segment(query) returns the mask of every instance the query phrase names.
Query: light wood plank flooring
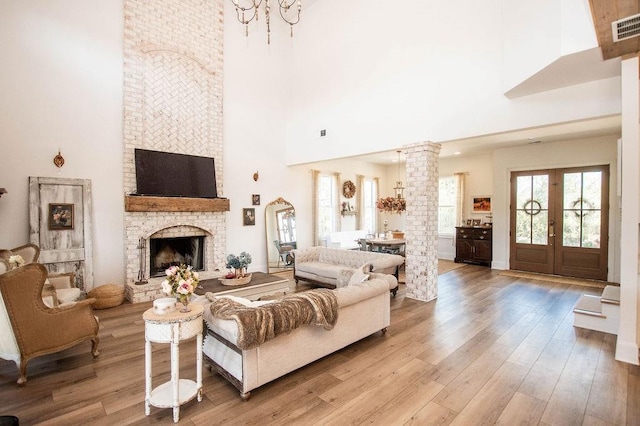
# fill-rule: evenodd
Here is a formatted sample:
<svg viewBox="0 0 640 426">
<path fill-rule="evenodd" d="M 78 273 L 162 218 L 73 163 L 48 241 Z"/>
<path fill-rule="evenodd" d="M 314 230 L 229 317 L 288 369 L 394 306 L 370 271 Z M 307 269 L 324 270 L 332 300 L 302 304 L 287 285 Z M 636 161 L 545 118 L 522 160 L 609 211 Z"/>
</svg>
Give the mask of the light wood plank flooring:
<svg viewBox="0 0 640 426">
<path fill-rule="evenodd" d="M 572 328 L 572 307 L 582 293 L 596 293 L 597 289 L 501 276 L 487 268 L 470 265 L 439 276 L 439 299 L 426 303 L 404 298 L 404 285 L 392 302 L 391 324 L 386 335 L 376 334 L 252 392 L 251 400 L 243 403 L 236 390 L 218 375 L 204 371 L 204 400 L 199 403 L 194 400 L 182 407 L 180 424 L 203 425 L 226 424 L 278 424 L 483 425 L 640 425 L 640 368 L 614 361 L 615 336 Z M 27 387 L 18 388 L 15 364 L 0 359 L 0 415 L 17 415 L 23 424 L 77 424 L 110 425 L 172 423 L 171 410 L 154 408 L 148 418 L 144 414 L 144 325 L 140 315 L 151 305 L 147 303 L 96 311 L 101 321 L 101 356 L 95 361 L 91 358 L 89 342 L 55 355 L 38 358 L 29 363 Z M 169 345 L 154 345 L 154 384 L 167 379 L 169 370 Z M 181 377 L 194 377 L 195 341 L 181 342 Z"/>
</svg>

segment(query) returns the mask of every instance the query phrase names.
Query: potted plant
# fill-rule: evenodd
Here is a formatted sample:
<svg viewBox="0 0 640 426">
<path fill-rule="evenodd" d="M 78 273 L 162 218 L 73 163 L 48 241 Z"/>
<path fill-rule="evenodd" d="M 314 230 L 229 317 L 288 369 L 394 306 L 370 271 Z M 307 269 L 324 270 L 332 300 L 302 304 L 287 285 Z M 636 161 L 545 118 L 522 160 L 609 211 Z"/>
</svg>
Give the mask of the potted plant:
<svg viewBox="0 0 640 426">
<path fill-rule="evenodd" d="M 227 257 L 226 267 L 229 269 L 229 273 L 224 277 L 220 279 L 224 285 L 240 285 L 249 283 L 252 275 L 247 273 L 247 267 L 252 261 L 251 255 L 245 252 L 241 252 L 240 255 L 230 254 Z"/>
</svg>

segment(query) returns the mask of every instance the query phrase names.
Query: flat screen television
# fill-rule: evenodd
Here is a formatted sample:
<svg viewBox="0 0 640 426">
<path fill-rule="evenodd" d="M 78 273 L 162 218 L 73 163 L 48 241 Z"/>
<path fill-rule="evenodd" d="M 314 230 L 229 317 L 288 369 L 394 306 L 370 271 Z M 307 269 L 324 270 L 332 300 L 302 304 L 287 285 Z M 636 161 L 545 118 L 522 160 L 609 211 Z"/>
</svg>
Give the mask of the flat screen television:
<svg viewBox="0 0 640 426">
<path fill-rule="evenodd" d="M 136 181 L 137 188 L 136 195 L 175 197 L 217 198 L 217 194 L 214 158 L 173 153 L 139 149 L 135 149 Z"/>
</svg>

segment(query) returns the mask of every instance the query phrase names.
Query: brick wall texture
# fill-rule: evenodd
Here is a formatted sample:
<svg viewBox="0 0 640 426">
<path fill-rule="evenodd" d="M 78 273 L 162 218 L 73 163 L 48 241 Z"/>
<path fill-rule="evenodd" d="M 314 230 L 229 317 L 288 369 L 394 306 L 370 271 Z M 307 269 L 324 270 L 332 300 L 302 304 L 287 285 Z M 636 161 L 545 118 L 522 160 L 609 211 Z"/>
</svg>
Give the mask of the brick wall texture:
<svg viewBox="0 0 640 426">
<path fill-rule="evenodd" d="M 134 149 L 139 148 L 205 156 L 215 158 L 218 194 L 224 195 L 222 82 L 223 70 L 223 0 L 124 0 L 124 68 L 123 155 L 124 177 L 123 187 L 125 195 L 136 191 Z M 138 244 L 141 237 L 147 239 L 157 233 L 172 236 L 206 235 L 205 252 L 205 270 L 212 271 L 217 268 L 224 268 L 226 252 L 226 213 L 194 212 L 190 213 L 140 212 L 125 212 L 125 249 L 127 286 L 136 281 L 140 267 Z M 153 300 L 155 292 L 145 291 L 145 300 Z M 133 291 L 128 291 L 127 296 L 132 297 Z"/>
<path fill-rule="evenodd" d="M 439 159 L 440 145 L 428 142 L 404 146 L 406 157 L 406 197 L 407 203 L 405 233 L 406 243 L 406 296 L 413 299 L 428 301 L 437 298 L 438 268 L 438 225 L 437 220 L 438 216 L 439 176 Z"/>
</svg>

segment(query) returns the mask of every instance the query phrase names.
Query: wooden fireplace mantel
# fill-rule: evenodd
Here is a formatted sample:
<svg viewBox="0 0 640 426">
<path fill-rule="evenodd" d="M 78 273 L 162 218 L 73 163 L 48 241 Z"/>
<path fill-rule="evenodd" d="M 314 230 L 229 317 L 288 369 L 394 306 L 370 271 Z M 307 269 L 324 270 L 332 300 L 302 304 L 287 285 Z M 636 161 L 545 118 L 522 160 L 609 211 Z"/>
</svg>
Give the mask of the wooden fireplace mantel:
<svg viewBox="0 0 640 426">
<path fill-rule="evenodd" d="M 228 199 L 224 198 L 209 199 L 201 198 L 173 197 L 137 196 L 133 196 L 125 195 L 125 211 L 130 212 L 222 212 L 230 210 L 230 203 Z"/>
</svg>

